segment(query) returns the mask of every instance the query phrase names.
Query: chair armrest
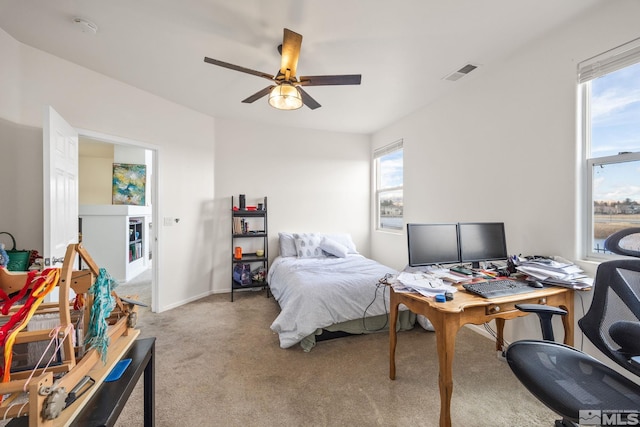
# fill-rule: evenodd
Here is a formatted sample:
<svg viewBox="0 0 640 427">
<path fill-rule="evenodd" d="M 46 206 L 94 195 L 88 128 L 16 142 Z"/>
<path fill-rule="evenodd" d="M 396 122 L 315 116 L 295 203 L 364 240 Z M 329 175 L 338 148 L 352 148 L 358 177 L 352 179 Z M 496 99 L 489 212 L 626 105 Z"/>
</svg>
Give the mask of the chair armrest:
<svg viewBox="0 0 640 427">
<path fill-rule="evenodd" d="M 541 325 L 543 340 L 554 341 L 554 337 L 551 319 L 553 315 L 566 315 L 567 311 L 557 307 L 539 304 L 516 304 L 515 307 L 524 312 L 537 313 Z"/>
<path fill-rule="evenodd" d="M 567 311 L 557 307 L 539 304 L 516 304 L 515 307 L 524 312 L 541 313 L 547 313 L 553 315 L 566 315 Z"/>
</svg>

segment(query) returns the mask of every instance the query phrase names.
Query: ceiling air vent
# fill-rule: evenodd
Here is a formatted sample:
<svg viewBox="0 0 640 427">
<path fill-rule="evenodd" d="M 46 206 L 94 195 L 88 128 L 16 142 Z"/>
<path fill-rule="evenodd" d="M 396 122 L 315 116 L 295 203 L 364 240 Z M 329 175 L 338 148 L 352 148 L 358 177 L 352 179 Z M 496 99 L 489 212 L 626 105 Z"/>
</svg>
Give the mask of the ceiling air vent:
<svg viewBox="0 0 640 427">
<path fill-rule="evenodd" d="M 479 67 L 471 64 L 467 64 L 458 70 L 448 75 L 443 78 L 444 80 L 455 81 L 456 81 L 468 74 L 477 68 Z"/>
</svg>

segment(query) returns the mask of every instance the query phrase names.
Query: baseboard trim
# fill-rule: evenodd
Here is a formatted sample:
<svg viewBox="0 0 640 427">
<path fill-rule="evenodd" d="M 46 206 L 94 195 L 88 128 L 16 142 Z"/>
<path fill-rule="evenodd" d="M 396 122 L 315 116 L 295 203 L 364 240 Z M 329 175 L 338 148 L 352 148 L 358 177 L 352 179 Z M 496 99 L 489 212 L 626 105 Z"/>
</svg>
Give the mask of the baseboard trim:
<svg viewBox="0 0 640 427">
<path fill-rule="evenodd" d="M 216 292 L 210 291 L 203 293 L 181 301 L 175 302 L 171 304 L 164 306 L 160 307 L 158 313 L 162 313 L 161 312 L 170 310 L 178 307 L 195 301 L 214 294 Z"/>
</svg>

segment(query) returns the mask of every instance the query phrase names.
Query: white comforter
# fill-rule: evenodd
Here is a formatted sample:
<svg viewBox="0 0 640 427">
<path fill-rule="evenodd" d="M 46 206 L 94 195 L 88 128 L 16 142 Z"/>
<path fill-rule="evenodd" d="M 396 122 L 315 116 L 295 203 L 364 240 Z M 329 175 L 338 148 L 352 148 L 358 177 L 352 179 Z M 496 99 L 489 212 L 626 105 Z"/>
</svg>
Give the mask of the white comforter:
<svg viewBox="0 0 640 427">
<path fill-rule="evenodd" d="M 281 312 L 271 325 L 271 329 L 279 334 L 280 346 L 286 348 L 298 343 L 305 337 L 313 333 L 319 328 L 350 320 L 361 319 L 365 316 L 369 317 L 389 313 L 389 290 L 384 286 L 378 286 L 378 281 L 388 273 L 397 274 L 395 270 L 357 254 L 350 254 L 345 258 L 311 258 L 279 257 L 275 259 L 268 272 L 268 281 L 271 291 L 281 308 Z"/>
</svg>

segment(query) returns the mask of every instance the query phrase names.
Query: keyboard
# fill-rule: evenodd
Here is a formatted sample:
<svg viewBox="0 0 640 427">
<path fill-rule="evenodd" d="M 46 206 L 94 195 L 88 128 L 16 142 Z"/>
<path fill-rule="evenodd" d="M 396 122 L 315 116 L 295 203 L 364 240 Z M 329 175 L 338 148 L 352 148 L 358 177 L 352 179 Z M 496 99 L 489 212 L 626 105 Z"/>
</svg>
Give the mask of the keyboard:
<svg viewBox="0 0 640 427">
<path fill-rule="evenodd" d="M 512 295 L 532 292 L 538 289 L 528 285 L 527 282 L 508 279 L 498 279 L 496 280 L 480 282 L 468 283 L 462 285 L 465 290 L 485 298 L 492 298 Z"/>
</svg>

